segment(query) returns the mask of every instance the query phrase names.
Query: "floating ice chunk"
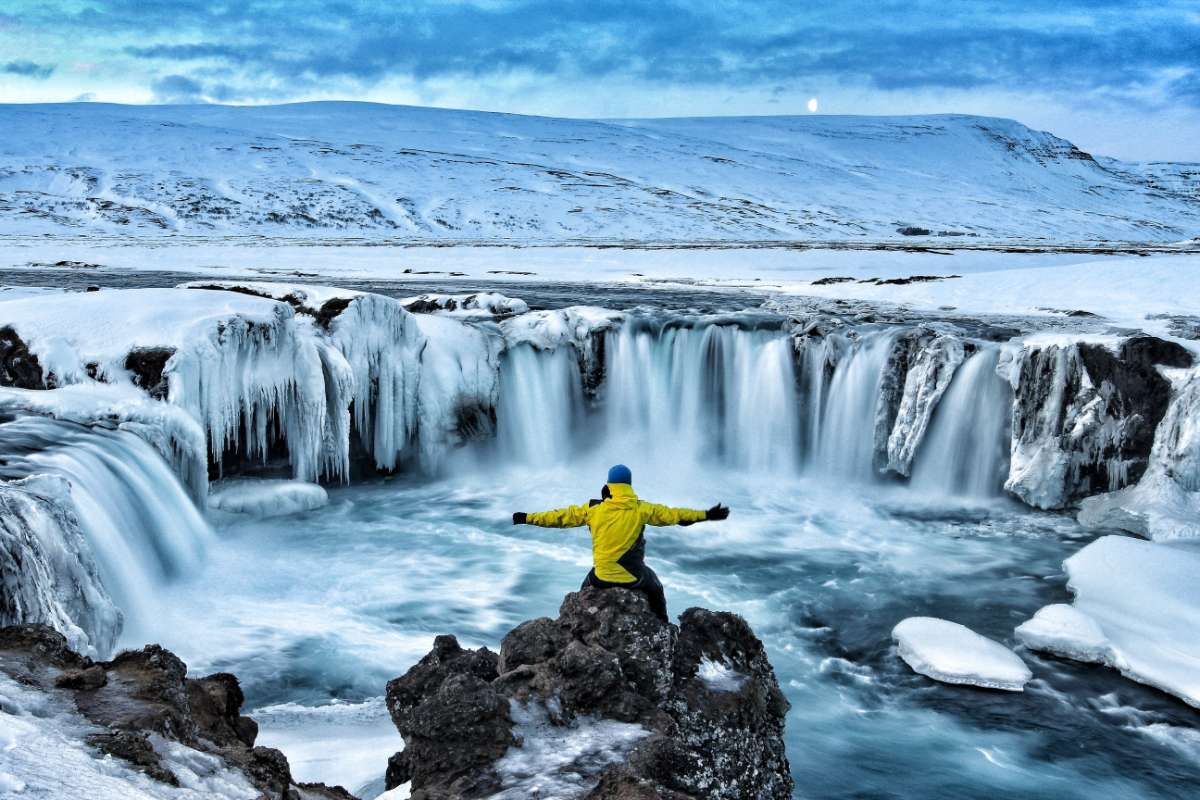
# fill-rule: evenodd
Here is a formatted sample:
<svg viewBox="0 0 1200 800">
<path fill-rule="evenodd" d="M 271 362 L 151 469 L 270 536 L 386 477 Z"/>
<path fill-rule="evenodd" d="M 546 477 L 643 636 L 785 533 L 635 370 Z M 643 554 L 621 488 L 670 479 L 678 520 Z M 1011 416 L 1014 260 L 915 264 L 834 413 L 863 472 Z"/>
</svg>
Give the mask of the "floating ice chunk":
<svg viewBox="0 0 1200 800">
<path fill-rule="evenodd" d="M 511 713 L 514 723 L 513 732 L 522 744 L 513 747 L 494 765 L 504 788 L 491 800 L 526 800 L 531 797 L 570 798 L 584 795 L 594 786 L 600 772 L 608 765 L 622 761 L 630 750 L 651 732 L 639 725 L 589 716 L 579 718 L 567 726 L 551 724 L 545 708 L 536 704 L 524 705 L 512 700 Z"/>
<path fill-rule="evenodd" d="M 984 637 L 959 624 L 942 619 L 927 617 L 910 617 L 896 625 L 892 635 L 897 644 L 900 657 L 917 673 L 945 683 L 962 684 L 1012 691 L 1023 691 L 1024 686 L 1032 677 L 1032 673 L 1018 655 L 999 643 Z"/>
<path fill-rule="evenodd" d="M 525 313 L 529 311 L 529 305 L 523 300 L 496 293 L 450 294 L 429 293 L 413 297 L 405 298 L 400 301 L 409 312 L 416 313 L 448 313 L 460 316 L 479 317 L 494 317 Z"/>
<path fill-rule="evenodd" d="M 1102 663 L 1119 670 L 1125 676 L 1174 695 L 1193 706 L 1200 707 L 1200 579 L 1200 548 L 1191 542 L 1155 543 L 1123 536 L 1106 536 L 1094 541 L 1064 563 L 1069 578 L 1068 587 L 1075 595 L 1074 614 L 1068 615 L 1058 606 L 1049 606 L 1018 628 L 1018 635 L 1027 646 L 1084 661 Z"/>
<path fill-rule="evenodd" d="M 698 675 L 710 690 L 718 692 L 737 692 L 744 683 L 747 676 L 730 667 L 724 660 L 718 661 L 706 657 L 701 660 L 698 669 Z"/>
<path fill-rule="evenodd" d="M 270 517 L 291 514 L 315 509 L 328 504 L 328 495 L 325 489 L 316 484 L 298 481 L 257 479 L 226 479 L 211 486 L 208 502 L 209 508 L 231 513 L 252 515 L 258 517 Z"/>
</svg>

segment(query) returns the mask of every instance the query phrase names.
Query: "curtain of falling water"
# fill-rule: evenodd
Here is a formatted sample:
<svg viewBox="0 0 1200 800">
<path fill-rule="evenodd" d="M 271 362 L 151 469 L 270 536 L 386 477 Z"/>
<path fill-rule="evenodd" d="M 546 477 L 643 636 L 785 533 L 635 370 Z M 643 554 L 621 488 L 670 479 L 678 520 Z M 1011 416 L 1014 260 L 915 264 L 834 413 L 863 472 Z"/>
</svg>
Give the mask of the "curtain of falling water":
<svg viewBox="0 0 1200 800">
<path fill-rule="evenodd" d="M 24 417 L 1 426 L 0 473 L 9 479 L 44 472 L 64 477 L 69 483 L 80 526 L 88 542 L 106 588 L 126 616 L 126 632 L 136 637 L 138 623 L 153 613 L 155 588 L 166 581 L 195 569 L 214 534 L 164 459 L 145 441 L 128 431 L 93 428 L 41 417 Z"/>
</svg>

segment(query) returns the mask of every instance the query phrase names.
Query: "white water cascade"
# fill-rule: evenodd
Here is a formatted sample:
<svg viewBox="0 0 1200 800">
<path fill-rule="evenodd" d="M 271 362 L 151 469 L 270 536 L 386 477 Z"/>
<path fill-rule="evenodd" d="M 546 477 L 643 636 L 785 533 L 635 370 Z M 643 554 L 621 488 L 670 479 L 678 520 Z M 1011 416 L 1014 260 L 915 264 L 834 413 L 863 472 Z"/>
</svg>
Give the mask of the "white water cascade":
<svg viewBox="0 0 1200 800">
<path fill-rule="evenodd" d="M 881 480 L 875 450 L 888 433 L 876 431 L 881 416 L 885 375 L 904 328 L 883 327 L 850 335 L 835 333 L 806 343 L 798 359 L 789 334 L 770 320 L 673 320 L 665 324 L 636 316 L 618 329 L 603 334 L 603 381 L 591 401 L 585 396 L 577 354 L 571 346 L 541 351 L 524 344 L 507 351 L 503 362 L 498 420 L 499 452 L 504 459 L 532 465 L 563 463 L 588 449 L 654 461 L 659 464 L 710 463 L 751 472 L 804 473 L 840 481 L 873 482 Z M 972 497 L 998 496 L 1002 488 L 1012 392 L 995 372 L 999 349 L 985 345 L 957 371 L 935 411 L 929 431 L 918 446 L 911 485 L 923 492 Z M 890 376 L 903 387 L 906 375 Z"/>
<path fill-rule="evenodd" d="M 163 583 L 194 570 L 214 534 L 162 456 L 137 435 L 121 429 L 94 428 L 41 417 L 23 417 L 0 426 L 3 434 L 0 450 L 0 474 L 9 479 L 38 474 L 58 475 L 68 481 L 79 524 L 99 570 L 102 582 L 126 617 L 126 635 L 137 641 L 139 624 L 154 613 L 156 588 Z"/>
<path fill-rule="evenodd" d="M 836 340 L 823 344 L 817 359 L 818 366 L 833 356 L 824 352 L 831 348 L 849 351 L 837 361 L 831 380 L 815 390 L 815 396 L 805 396 L 805 407 L 809 416 L 808 428 L 812 445 L 807 457 L 808 469 L 839 479 L 870 480 L 874 477 L 874 422 L 884 367 L 898 333 L 895 329 L 867 335 L 854 344 Z"/>
<path fill-rule="evenodd" d="M 930 428 L 917 454 L 910 485 L 919 490 L 981 498 L 995 495 L 1004 480 L 1009 447 L 1008 434 L 1012 403 L 1012 389 L 996 372 L 1000 351 L 996 346 L 980 350 L 965 360 L 936 409 Z"/>
</svg>

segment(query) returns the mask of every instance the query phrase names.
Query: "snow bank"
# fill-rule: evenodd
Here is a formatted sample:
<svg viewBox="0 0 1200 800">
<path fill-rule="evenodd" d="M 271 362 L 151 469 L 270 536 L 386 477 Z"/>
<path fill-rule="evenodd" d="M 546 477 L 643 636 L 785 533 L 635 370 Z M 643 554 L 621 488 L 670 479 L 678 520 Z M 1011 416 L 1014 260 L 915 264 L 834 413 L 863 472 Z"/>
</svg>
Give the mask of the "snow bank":
<svg viewBox="0 0 1200 800">
<path fill-rule="evenodd" d="M 407 310 L 413 313 L 447 313 L 467 317 L 500 317 L 529 312 L 529 305 L 523 300 L 492 292 L 494 293 L 455 294 L 443 294 L 429 293 L 403 299 L 400 301 Z"/>
<path fill-rule="evenodd" d="M 73 650 L 94 657 L 107 657 L 114 647 L 122 627 L 122 616 L 102 584 L 89 547 L 79 527 L 67 480 L 56 476 L 39 475 L 15 481 L 0 481 L 0 625 L 35 623 L 48 625 L 63 634 Z"/>
<path fill-rule="evenodd" d="M 210 489 L 207 507 L 224 512 L 262 517 L 281 516 L 315 509 L 328 504 L 328 495 L 325 489 L 316 484 L 296 481 L 255 479 L 227 479 L 214 484 Z"/>
<path fill-rule="evenodd" d="M 945 683 L 963 684 L 1010 691 L 1023 691 L 1024 686 L 1032 677 L 1030 670 L 1017 655 L 1003 645 L 979 635 L 964 626 L 942 619 L 927 617 L 909 617 L 894 627 L 892 635 L 897 644 L 899 655 L 915 672 Z"/>
<path fill-rule="evenodd" d="M 1200 577 L 1200 548 L 1190 543 L 1153 543 L 1122 536 L 1105 536 L 1093 542 L 1065 561 L 1069 588 L 1075 596 L 1073 606 L 1050 605 L 1016 629 L 1016 635 L 1026 646 L 1083 662 L 1103 664 L 1118 670 L 1125 676 L 1177 696 L 1192 706 L 1200 707 Z"/>
</svg>

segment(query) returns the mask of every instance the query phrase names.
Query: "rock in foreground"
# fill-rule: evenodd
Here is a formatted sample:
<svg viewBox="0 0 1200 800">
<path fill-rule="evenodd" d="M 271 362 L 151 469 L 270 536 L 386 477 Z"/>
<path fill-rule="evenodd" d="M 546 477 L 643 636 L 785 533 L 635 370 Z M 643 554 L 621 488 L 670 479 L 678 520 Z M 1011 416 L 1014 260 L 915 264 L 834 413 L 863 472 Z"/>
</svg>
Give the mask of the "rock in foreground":
<svg viewBox="0 0 1200 800">
<path fill-rule="evenodd" d="M 485 797 L 582 797 L 592 799 L 791 798 L 793 784 L 782 738 L 788 706 L 760 641 L 740 616 L 692 607 L 681 616 L 679 627 L 658 621 L 639 594 L 620 589 L 587 589 L 566 596 L 557 619 L 541 618 L 525 622 L 504 637 L 500 652 L 463 650 L 453 636 L 437 637 L 433 650 L 403 676 L 388 683 L 387 705 L 407 747 L 389 761 L 387 788 L 409 783 L 413 800 Z"/>
<path fill-rule="evenodd" d="M 121 653 L 109 662 L 95 662 L 72 651 L 63 635 L 43 625 L 20 625 L 0 628 L 0 717 L 7 716 L 13 733 L 5 749 L 5 772 L 19 773 L 24 764 L 34 776 L 28 782 L 12 774 L 9 781 L 29 790 L 32 796 L 92 796 L 98 774 L 128 788 L 130 796 L 161 796 L 153 787 L 184 787 L 207 797 L 282 800 L 354 800 L 340 787 L 294 783 L 286 757 L 278 750 L 254 745 L 258 724 L 240 713 L 244 698 L 236 676 L 224 673 L 188 679 L 186 665 L 174 654 L 156 645 Z M 74 760 L 53 775 L 55 786 L 40 785 L 48 776 L 38 765 L 44 763 L 47 740 Z M 82 738 L 88 749 L 82 751 L 77 740 Z"/>
</svg>

